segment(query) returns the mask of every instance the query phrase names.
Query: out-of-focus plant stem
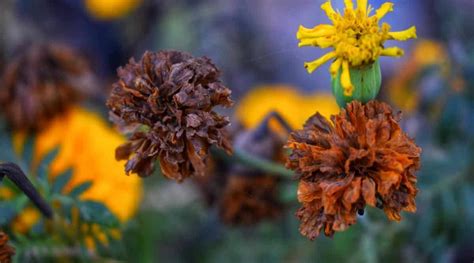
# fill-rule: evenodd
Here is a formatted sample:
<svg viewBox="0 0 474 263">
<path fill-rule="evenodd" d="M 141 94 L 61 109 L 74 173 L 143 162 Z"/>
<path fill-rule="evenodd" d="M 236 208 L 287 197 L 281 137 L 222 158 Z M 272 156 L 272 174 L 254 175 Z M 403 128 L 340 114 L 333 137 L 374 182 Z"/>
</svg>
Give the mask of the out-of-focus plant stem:
<svg viewBox="0 0 474 263">
<path fill-rule="evenodd" d="M 268 172 L 269 174 L 281 176 L 286 177 L 294 177 L 294 172 L 286 168 L 282 165 L 262 158 L 248 153 L 243 150 L 239 149 L 234 149 L 234 152 L 232 156 L 229 156 L 224 152 L 220 150 L 215 150 L 213 151 L 218 157 L 230 162 L 232 161 L 236 161 L 242 164 L 244 164 L 261 171 Z"/>
</svg>

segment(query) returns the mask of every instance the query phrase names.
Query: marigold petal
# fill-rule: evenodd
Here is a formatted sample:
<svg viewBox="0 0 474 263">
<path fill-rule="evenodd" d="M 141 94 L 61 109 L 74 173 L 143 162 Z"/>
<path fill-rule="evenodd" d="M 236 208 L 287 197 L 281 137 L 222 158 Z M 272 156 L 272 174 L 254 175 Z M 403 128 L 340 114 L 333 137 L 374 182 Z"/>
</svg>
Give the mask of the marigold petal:
<svg viewBox="0 0 474 263">
<path fill-rule="evenodd" d="M 385 195 L 388 194 L 391 188 L 396 185 L 401 181 L 401 177 L 399 173 L 390 171 L 382 171 L 377 174 L 378 176 L 377 181 L 377 190 L 381 195 Z"/>
<path fill-rule="evenodd" d="M 330 70 L 330 73 L 333 78 L 337 75 L 342 65 L 342 61 L 344 61 L 340 58 L 338 58 L 332 63 L 329 70 Z"/>
<path fill-rule="evenodd" d="M 363 14 L 366 14 L 367 12 L 368 0 L 357 0 L 357 9 L 363 12 Z"/>
<path fill-rule="evenodd" d="M 332 6 L 331 1 L 327 1 L 321 5 L 321 9 L 326 12 L 326 14 L 331 21 L 334 22 L 337 15 L 338 15 L 334 10 Z"/>
<path fill-rule="evenodd" d="M 352 96 L 353 91 L 353 87 L 350 76 L 349 63 L 347 60 L 344 60 L 342 64 L 342 71 L 341 80 L 341 84 L 344 90 L 344 95 L 347 96 Z"/>
<path fill-rule="evenodd" d="M 323 25 L 318 25 L 313 28 L 307 28 L 301 25 L 300 25 L 298 30 L 297 33 L 297 39 L 302 40 L 300 39 L 311 38 L 316 38 L 331 35 L 335 33 L 335 29 L 334 26 L 326 24 L 321 24 Z"/>
<path fill-rule="evenodd" d="M 365 178 L 362 182 L 362 194 L 366 203 L 374 207 L 375 207 L 376 203 L 376 198 L 375 191 L 376 186 L 374 181 L 370 178 Z"/>
<path fill-rule="evenodd" d="M 376 12 L 375 16 L 379 19 L 383 18 L 388 12 L 392 12 L 394 4 L 390 2 L 384 2 L 380 8 L 376 10 Z"/>
<path fill-rule="evenodd" d="M 413 26 L 408 29 L 402 31 L 392 32 L 388 32 L 390 39 L 395 40 L 401 41 L 405 41 L 409 39 L 412 39 L 417 38 L 416 28 L 417 27 Z"/>
<path fill-rule="evenodd" d="M 346 8 L 352 10 L 353 8 L 353 1 L 351 0 L 344 0 L 344 1 Z"/>
<path fill-rule="evenodd" d="M 332 59 L 336 56 L 336 53 L 334 51 L 326 54 L 318 59 L 311 62 L 307 62 L 305 63 L 305 67 L 309 73 L 311 73 L 313 72 L 322 65 L 328 61 Z"/>
<path fill-rule="evenodd" d="M 345 208 L 349 210 L 352 209 L 353 204 L 359 199 L 361 192 L 361 177 L 356 177 L 351 183 L 350 185 L 345 191 L 343 195 L 342 201 Z"/>
<path fill-rule="evenodd" d="M 301 180 L 299 184 L 297 192 L 297 197 L 299 202 L 304 203 L 304 202 L 308 203 L 313 201 L 318 198 L 318 197 L 321 193 L 321 189 L 317 186 L 319 185 L 309 182 Z"/>
<path fill-rule="evenodd" d="M 381 55 L 382 56 L 399 57 L 403 56 L 404 54 L 404 53 L 403 49 L 396 47 L 389 47 L 391 48 L 386 48 L 382 50 Z"/>
</svg>

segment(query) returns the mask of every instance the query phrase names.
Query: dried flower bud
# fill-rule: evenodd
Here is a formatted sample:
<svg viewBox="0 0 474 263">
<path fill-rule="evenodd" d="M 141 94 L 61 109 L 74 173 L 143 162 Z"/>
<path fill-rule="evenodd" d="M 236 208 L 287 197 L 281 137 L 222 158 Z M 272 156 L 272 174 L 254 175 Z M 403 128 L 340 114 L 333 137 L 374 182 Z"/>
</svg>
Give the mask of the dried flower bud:
<svg viewBox="0 0 474 263">
<path fill-rule="evenodd" d="M 3 75 L 0 91 L 0 102 L 4 116 L 13 130 L 21 130 L 36 131 L 43 128 L 51 119 L 67 110 L 71 104 L 77 102 L 92 81 L 92 73 L 85 60 L 76 54 L 70 48 L 57 44 L 33 45 L 19 55 L 7 66 Z"/>
<path fill-rule="evenodd" d="M 225 223 L 239 225 L 249 225 L 258 223 L 263 219 L 271 219 L 280 215 L 282 210 L 282 205 L 278 200 L 278 179 L 273 176 L 250 176 L 246 175 L 242 176 L 234 175 L 230 175 L 222 194 L 222 198 L 219 205 L 220 216 Z"/>
<path fill-rule="evenodd" d="M 308 120 L 303 130 L 297 131 L 292 134 L 287 145 L 292 151 L 286 166 L 296 171 L 300 176 L 298 199 L 302 206 L 297 212 L 297 216 L 301 221 L 300 232 L 311 239 L 316 238 L 322 229 L 326 235 L 331 236 L 337 231 L 342 231 L 356 222 L 357 212 L 362 212 L 366 205 L 382 208 L 390 220 L 401 220 L 400 211 L 416 212 L 415 197 L 417 193 L 415 172 L 419 169 L 421 149 L 399 127 L 399 114 L 394 116 L 389 105 L 381 102 L 371 101 L 364 105 L 354 100 L 338 115 L 331 117 L 332 124 L 318 113 Z"/>
<path fill-rule="evenodd" d="M 138 63 L 133 58 L 126 66 L 118 69 L 119 81 L 115 83 L 107 104 L 110 110 L 111 119 L 115 122 L 124 133 L 132 133 L 129 142 L 119 147 L 116 151 L 116 159 L 121 160 L 128 160 L 125 171 L 137 173 L 141 176 L 148 176 L 153 172 L 155 161 L 159 160 L 163 174 L 169 178 L 179 181 L 193 175 L 203 175 L 205 171 L 205 160 L 212 144 L 231 152 L 231 146 L 224 133 L 224 129 L 229 123 L 228 118 L 218 114 L 212 109 L 216 106 L 231 107 L 230 91 L 219 79 L 220 72 L 208 58 L 195 58 L 186 53 L 174 51 L 164 51 L 159 53 L 146 52 Z"/>
<path fill-rule="evenodd" d="M 12 262 L 12 258 L 15 253 L 15 249 L 8 244 L 8 239 L 9 241 L 8 235 L 3 232 L 0 232 L 0 262 L 3 263 L 8 263 Z"/>
</svg>

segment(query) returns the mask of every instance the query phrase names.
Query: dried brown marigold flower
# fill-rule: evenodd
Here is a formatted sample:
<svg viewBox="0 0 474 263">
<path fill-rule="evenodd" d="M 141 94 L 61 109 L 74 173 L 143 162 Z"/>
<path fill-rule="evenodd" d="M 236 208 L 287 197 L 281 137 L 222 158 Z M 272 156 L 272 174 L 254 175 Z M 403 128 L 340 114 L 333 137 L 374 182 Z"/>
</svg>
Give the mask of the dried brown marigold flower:
<svg viewBox="0 0 474 263">
<path fill-rule="evenodd" d="M 8 243 L 9 238 L 8 237 L 4 232 L 0 232 L 0 263 L 7 263 L 12 262 L 12 258 L 15 253 L 15 251 L 13 247 L 11 247 Z"/>
<path fill-rule="evenodd" d="M 219 211 L 221 219 L 227 224 L 244 225 L 250 225 L 255 224 L 264 219 L 270 219 L 278 217 L 281 213 L 282 209 L 282 205 L 278 200 L 278 179 L 273 176 L 254 176 L 244 175 L 246 176 L 231 175 L 228 179 L 222 194 L 219 206 Z"/>
<path fill-rule="evenodd" d="M 221 73 L 207 57 L 195 58 L 186 53 L 175 51 L 163 51 L 158 53 L 146 52 L 138 63 L 133 59 L 124 67 L 118 69 L 119 82 L 114 83 L 110 97 L 107 103 L 110 110 L 111 118 L 123 132 L 131 134 L 129 142 L 116 149 L 116 158 L 120 160 L 128 160 L 125 171 L 137 173 L 141 176 L 148 176 L 153 172 L 155 160 L 159 160 L 162 172 L 166 177 L 179 181 L 193 175 L 203 175 L 205 171 L 205 160 L 211 145 L 216 145 L 230 153 L 231 146 L 223 130 L 229 123 L 228 118 L 220 115 L 212 110 L 216 106 L 230 107 L 232 103 L 230 96 L 231 91 L 223 85 L 219 78 Z"/>
<path fill-rule="evenodd" d="M 318 113 L 308 120 L 303 129 L 292 134 L 287 145 L 292 151 L 287 162 L 287 167 L 295 171 L 300 177 L 298 192 L 298 199 L 302 206 L 296 213 L 301 222 L 300 232 L 311 239 L 316 238 L 322 229 L 327 236 L 332 236 L 335 231 L 342 231 L 356 222 L 357 212 L 362 212 L 366 205 L 375 206 L 383 209 L 390 220 L 401 221 L 400 211 L 416 212 L 415 197 L 417 193 L 415 172 L 419 169 L 421 149 L 399 127 L 400 114 L 394 115 L 389 105 L 374 100 L 364 105 L 354 100 L 338 115 L 331 117 L 332 124 Z"/>
<path fill-rule="evenodd" d="M 2 113 L 7 120 L 12 129 L 17 130 L 37 131 L 42 128 L 53 118 L 67 110 L 70 105 L 78 101 L 94 82 L 92 73 L 86 61 L 68 47 L 58 44 L 44 44 L 31 46 L 17 56 L 6 68 L 3 74 L 0 89 L 0 103 L 2 107 Z"/>
</svg>

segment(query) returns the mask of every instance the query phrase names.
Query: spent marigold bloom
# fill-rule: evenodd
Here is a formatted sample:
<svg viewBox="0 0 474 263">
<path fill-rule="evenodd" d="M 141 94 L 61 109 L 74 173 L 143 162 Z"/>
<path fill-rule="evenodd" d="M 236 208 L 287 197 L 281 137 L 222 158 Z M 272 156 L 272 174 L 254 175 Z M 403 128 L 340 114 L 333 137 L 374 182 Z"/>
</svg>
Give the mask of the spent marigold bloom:
<svg viewBox="0 0 474 263">
<path fill-rule="evenodd" d="M 292 151 L 287 162 L 287 167 L 295 171 L 300 177 L 298 192 L 298 199 L 302 206 L 297 212 L 297 216 L 301 221 L 300 232 L 312 240 L 323 230 L 326 235 L 331 236 L 337 231 L 342 231 L 356 222 L 357 212 L 362 212 L 366 205 L 382 208 L 390 220 L 401 221 L 401 210 L 416 212 L 415 197 L 417 192 L 415 172 L 419 169 L 421 149 L 399 127 L 399 114 L 394 115 L 389 105 L 374 100 L 364 105 L 356 101 L 349 104 L 345 110 L 331 118 L 332 123 L 317 113 L 307 121 L 303 130 L 296 131 L 291 135 L 287 145 Z"/>
<path fill-rule="evenodd" d="M 274 219 L 283 213 L 283 205 L 279 199 L 280 178 L 274 175 L 266 173 L 252 167 L 233 162 L 229 162 L 218 158 L 212 158 L 207 166 L 208 170 L 205 176 L 194 178 L 209 206 L 216 206 L 221 220 L 225 223 L 231 225 L 251 225 L 256 224 L 264 220 L 269 220 Z M 234 149 L 239 149 L 247 154 L 260 158 L 277 162 L 284 163 L 285 153 L 284 155 L 283 147 L 285 140 L 281 135 L 269 128 L 270 121 L 274 116 L 271 112 L 261 123 L 256 129 L 243 129 L 238 122 L 232 128 L 229 132 L 229 136 L 232 140 Z"/>
<path fill-rule="evenodd" d="M 43 44 L 41 45 L 34 45 L 30 47 L 14 59 L 6 68 L 3 75 L 0 90 L 0 103 L 2 107 L 2 113 L 13 130 L 21 130 L 36 131 L 46 126 L 48 122 L 56 116 L 65 112 L 71 104 L 75 103 L 86 93 L 86 89 L 92 86 L 93 80 L 92 73 L 86 61 L 68 47 L 58 44 Z"/>
<path fill-rule="evenodd" d="M 387 2 L 385 3 L 371 15 L 372 7 L 369 5 L 367 0 L 357 0 L 357 8 L 354 8 L 353 0 L 345 0 L 345 9 L 343 14 L 337 12 L 332 8 L 331 1 L 325 2 L 321 7 L 326 13 L 333 25 L 326 24 L 318 25 L 313 28 L 307 28 L 300 26 L 296 36 L 299 41 L 299 47 L 306 46 L 313 46 L 323 48 L 327 48 L 332 47 L 334 50 L 314 61 L 305 63 L 308 72 L 311 73 L 323 64 L 331 60 L 334 60 L 330 67 L 330 72 L 334 79 L 342 68 L 341 78 L 340 82 L 344 91 L 344 96 L 351 96 L 354 91 L 354 87 L 351 78 L 350 69 L 364 67 L 375 63 L 380 56 L 389 56 L 398 57 L 403 55 L 403 50 L 397 47 L 391 47 L 385 48 L 384 43 L 388 40 L 395 40 L 404 41 L 412 38 L 416 38 L 416 28 L 413 26 L 406 30 L 397 32 L 390 32 L 390 25 L 383 23 L 380 27 L 379 22 L 388 12 L 393 11 L 393 3 Z"/>
<path fill-rule="evenodd" d="M 119 81 L 115 83 L 107 104 L 110 110 L 111 119 L 126 133 L 131 133 L 130 141 L 116 149 L 116 156 L 118 160 L 128 160 L 126 167 L 126 172 L 134 172 L 142 176 L 149 176 L 154 169 L 154 162 L 159 160 L 162 172 L 166 177 L 179 181 L 193 175 L 203 175 L 205 171 L 205 160 L 212 144 L 231 152 L 231 146 L 223 130 L 229 123 L 228 118 L 220 115 L 212 109 L 216 106 L 230 107 L 232 103 L 230 96 L 231 91 L 223 85 L 219 78 L 220 72 L 212 62 L 207 57 L 195 58 L 186 53 L 175 51 L 163 51 L 158 53 L 146 52 L 138 63 L 133 59 L 124 67 L 118 69 Z"/>
<path fill-rule="evenodd" d="M 260 175 L 256 176 L 242 175 L 244 176 L 234 175 L 230 175 L 222 193 L 221 199 L 219 205 L 219 210 L 220 216 L 225 223 L 236 225 L 250 225 L 255 224 L 264 219 L 270 219 L 278 217 L 282 211 L 282 204 L 278 200 L 278 179 L 274 176 L 264 176 Z"/>
<path fill-rule="evenodd" d="M 0 262 L 3 263 L 8 263 L 12 262 L 12 258 L 15 253 L 15 249 L 8 244 L 9 239 L 8 235 L 3 232 L 0 232 Z"/>
</svg>

